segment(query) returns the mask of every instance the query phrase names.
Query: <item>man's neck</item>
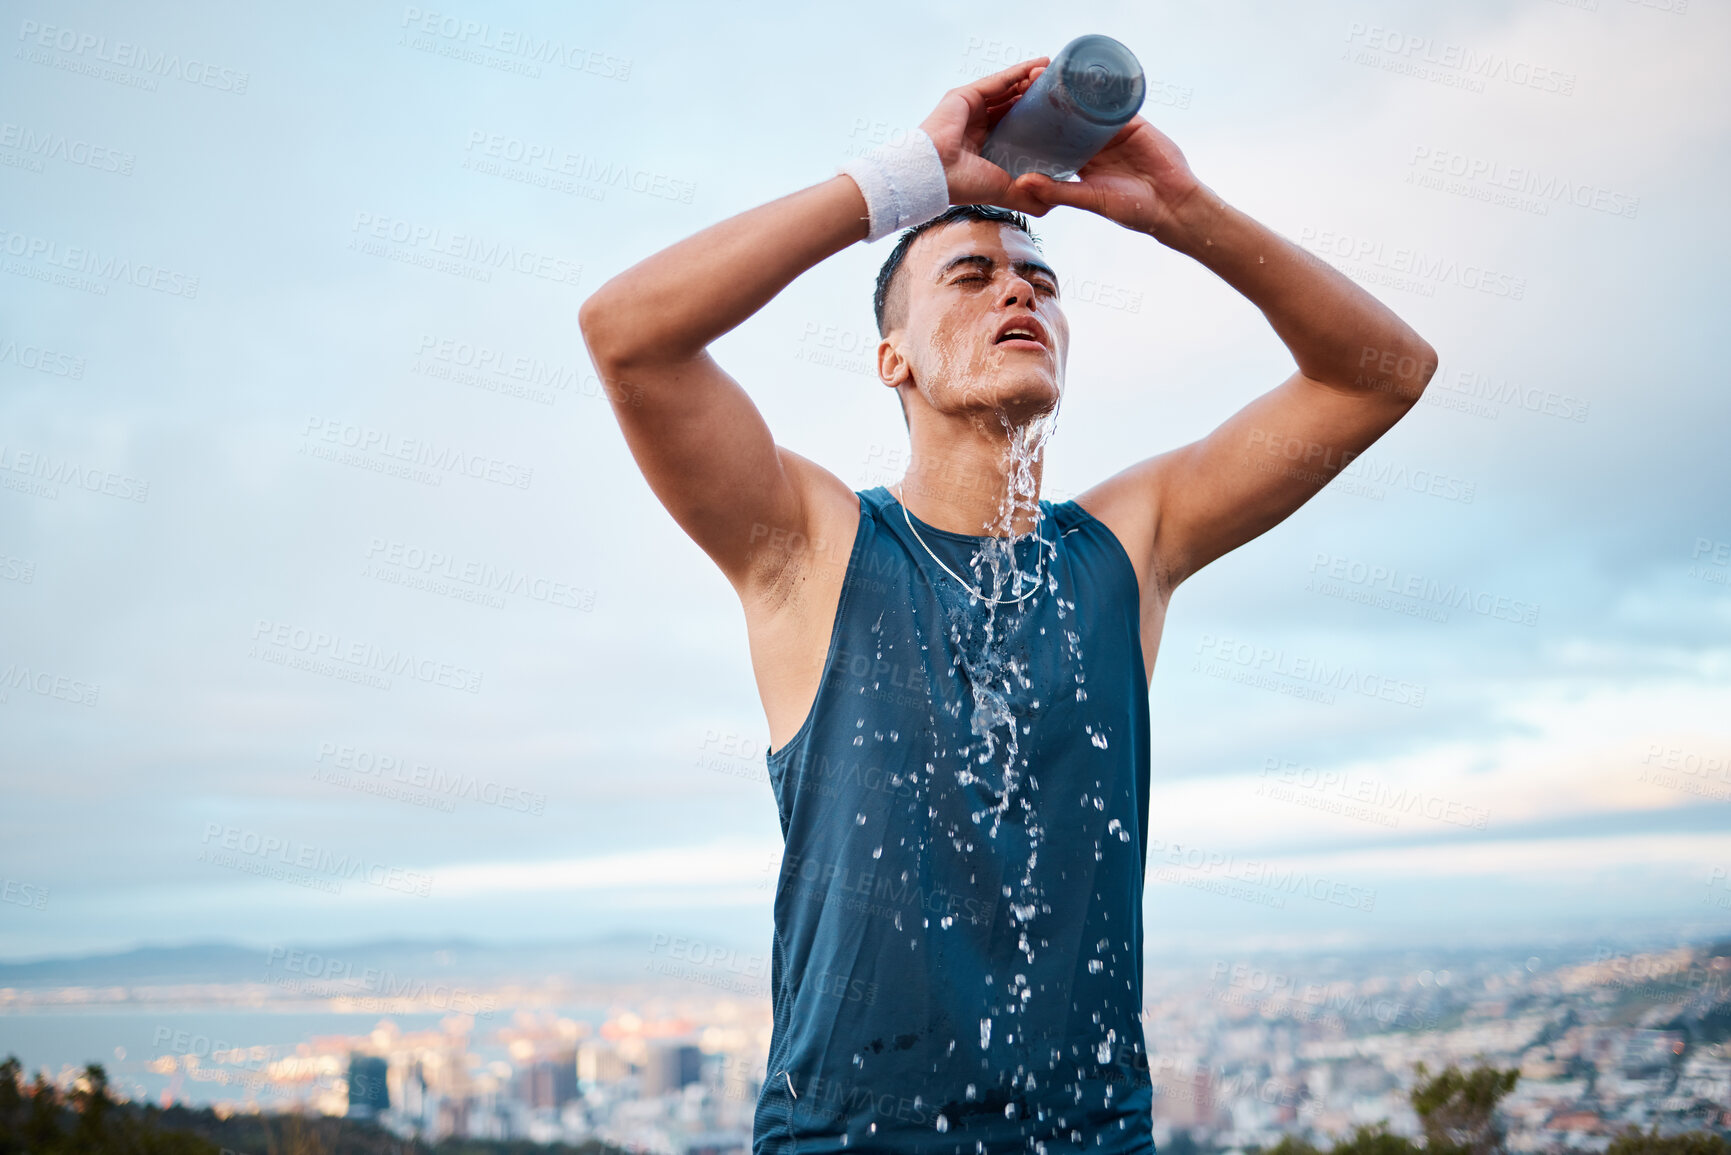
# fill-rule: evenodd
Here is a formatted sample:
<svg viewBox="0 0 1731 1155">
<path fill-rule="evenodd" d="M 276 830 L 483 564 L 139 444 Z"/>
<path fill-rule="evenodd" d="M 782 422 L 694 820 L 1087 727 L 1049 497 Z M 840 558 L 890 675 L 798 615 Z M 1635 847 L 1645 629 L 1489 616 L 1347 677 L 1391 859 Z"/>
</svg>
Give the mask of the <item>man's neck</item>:
<svg viewBox="0 0 1731 1155">
<path fill-rule="evenodd" d="M 924 523 L 949 532 L 984 536 L 1025 535 L 1034 531 L 1038 520 L 1038 501 L 1043 473 L 1043 445 L 1036 447 L 1026 467 L 1033 489 L 1016 501 L 1012 526 L 1005 526 L 1010 507 L 1011 471 L 1017 467 L 1007 461 L 1004 436 L 994 439 L 977 435 L 948 439 L 938 446 L 925 438 L 914 438 L 914 454 L 907 473 L 890 490 L 909 512 Z"/>
</svg>

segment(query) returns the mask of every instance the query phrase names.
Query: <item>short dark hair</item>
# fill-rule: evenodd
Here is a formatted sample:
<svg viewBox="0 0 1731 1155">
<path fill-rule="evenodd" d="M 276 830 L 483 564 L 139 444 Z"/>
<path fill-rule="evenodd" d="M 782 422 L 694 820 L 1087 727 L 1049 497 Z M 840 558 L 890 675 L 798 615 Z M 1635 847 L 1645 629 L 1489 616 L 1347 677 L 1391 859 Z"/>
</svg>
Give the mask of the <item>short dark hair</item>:
<svg viewBox="0 0 1731 1155">
<path fill-rule="evenodd" d="M 874 315 L 880 339 L 886 334 L 886 314 L 891 289 L 907 252 L 915 240 L 926 231 L 961 220 L 976 220 L 1008 224 L 1024 232 L 1038 251 L 1040 242 L 1031 231 L 1027 219 L 1022 213 L 991 205 L 965 204 L 951 206 L 938 216 L 903 232 L 878 273 L 873 300 Z"/>
</svg>

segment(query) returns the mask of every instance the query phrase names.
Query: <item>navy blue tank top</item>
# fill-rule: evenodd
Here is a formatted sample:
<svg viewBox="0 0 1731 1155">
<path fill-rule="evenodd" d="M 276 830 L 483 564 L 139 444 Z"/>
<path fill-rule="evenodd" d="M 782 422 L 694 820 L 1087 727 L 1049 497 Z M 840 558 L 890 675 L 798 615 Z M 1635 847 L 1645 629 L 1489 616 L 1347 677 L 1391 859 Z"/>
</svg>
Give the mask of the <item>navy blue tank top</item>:
<svg viewBox="0 0 1731 1155">
<path fill-rule="evenodd" d="M 884 486 L 859 492 L 861 510 L 818 691 L 806 720 L 785 746 L 766 755 L 785 846 L 775 897 L 772 963 L 773 1027 L 768 1066 L 754 1116 L 753 1154 L 856 1150 L 966 1155 L 1007 1152 L 1152 1152 L 1152 1092 L 1142 1024 L 1142 907 L 1149 799 L 1149 718 L 1136 573 L 1114 533 L 1074 502 L 1042 502 L 1039 528 L 1016 543 L 1015 566 L 1034 580 L 993 588 L 992 570 L 971 565 L 983 537 L 943 531 L 909 516 Z M 980 590 L 1020 603 L 987 606 L 957 578 Z"/>
</svg>

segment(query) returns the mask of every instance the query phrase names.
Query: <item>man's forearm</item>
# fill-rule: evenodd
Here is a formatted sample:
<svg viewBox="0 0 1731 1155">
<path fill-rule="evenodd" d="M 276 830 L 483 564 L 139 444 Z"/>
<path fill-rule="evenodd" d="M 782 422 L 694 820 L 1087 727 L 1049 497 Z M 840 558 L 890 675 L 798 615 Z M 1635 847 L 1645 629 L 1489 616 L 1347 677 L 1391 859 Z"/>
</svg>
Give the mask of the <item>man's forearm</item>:
<svg viewBox="0 0 1731 1155">
<path fill-rule="evenodd" d="M 663 362 L 687 360 L 758 311 L 802 273 L 868 234 L 867 202 L 852 177 L 838 176 L 716 223 L 620 272 L 589 296 L 580 311 L 580 324 L 593 358 L 618 367 L 650 359 Z"/>
<path fill-rule="evenodd" d="M 1374 389 L 1415 401 L 1435 369 L 1436 353 L 1415 331 L 1378 300 L 1330 265 L 1223 202 L 1202 186 L 1178 213 L 1180 227 L 1159 238 L 1167 245 L 1198 260 L 1261 309 L 1305 376 L 1331 385 Z"/>
</svg>

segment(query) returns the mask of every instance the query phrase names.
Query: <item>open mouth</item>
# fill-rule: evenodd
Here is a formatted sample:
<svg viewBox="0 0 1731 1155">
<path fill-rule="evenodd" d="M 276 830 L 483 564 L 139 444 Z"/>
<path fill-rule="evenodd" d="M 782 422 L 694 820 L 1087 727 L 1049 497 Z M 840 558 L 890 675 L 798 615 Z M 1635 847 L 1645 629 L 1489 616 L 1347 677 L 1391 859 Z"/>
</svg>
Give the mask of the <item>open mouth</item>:
<svg viewBox="0 0 1731 1155">
<path fill-rule="evenodd" d="M 1011 318 L 1002 324 L 993 342 L 998 345 L 1046 350 L 1046 334 L 1039 322 L 1031 317 Z"/>
</svg>

